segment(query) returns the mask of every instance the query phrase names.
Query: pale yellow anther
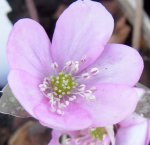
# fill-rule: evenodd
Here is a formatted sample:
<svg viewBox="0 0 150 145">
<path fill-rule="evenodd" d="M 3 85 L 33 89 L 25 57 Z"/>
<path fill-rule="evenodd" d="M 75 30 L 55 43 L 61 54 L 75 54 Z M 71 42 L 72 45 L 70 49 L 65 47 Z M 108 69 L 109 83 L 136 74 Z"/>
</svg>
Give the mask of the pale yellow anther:
<svg viewBox="0 0 150 145">
<path fill-rule="evenodd" d="M 68 90 L 67 94 L 69 95 L 70 93 Z"/>
</svg>

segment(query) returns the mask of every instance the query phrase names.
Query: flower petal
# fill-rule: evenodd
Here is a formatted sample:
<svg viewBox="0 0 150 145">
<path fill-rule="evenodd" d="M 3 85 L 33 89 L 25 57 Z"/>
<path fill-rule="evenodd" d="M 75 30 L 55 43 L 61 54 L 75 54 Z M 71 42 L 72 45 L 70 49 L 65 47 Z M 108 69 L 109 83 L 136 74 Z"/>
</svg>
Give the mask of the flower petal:
<svg viewBox="0 0 150 145">
<path fill-rule="evenodd" d="M 42 26 L 35 21 L 30 19 L 21 19 L 15 24 L 12 31 L 11 32 L 8 42 L 8 50 L 7 48 L 8 59 L 10 66 L 13 69 L 20 69 L 30 73 L 35 76 L 42 77 L 48 74 L 50 71 L 51 58 L 50 51 L 50 41 L 45 31 Z"/>
<path fill-rule="evenodd" d="M 105 45 L 109 39 L 112 33 L 114 25 L 114 22 L 112 17 L 108 11 L 99 3 L 88 0 L 77 0 L 79 1 L 75 2 L 65 10 L 58 20 L 56 26 L 52 42 L 52 55 L 54 60 L 57 61 L 63 68 L 63 66 L 65 62 L 70 60 L 79 61 L 83 57 L 87 56 L 87 60 L 85 63 L 82 67 L 82 69 L 94 62 L 103 50 Z"/>
<path fill-rule="evenodd" d="M 92 121 L 89 115 L 86 111 L 82 109 L 80 105 L 74 103 L 70 103 L 70 104 L 65 110 L 65 111 L 64 115 L 59 115 L 50 111 L 50 103 L 49 105 L 48 101 L 43 100 L 40 104 L 35 107 L 34 111 L 36 115 L 36 118 L 38 118 L 38 120 L 48 127 L 53 127 L 58 129 L 69 130 L 77 130 L 86 128 L 90 126 L 92 122 Z"/>
<path fill-rule="evenodd" d="M 31 114 L 31 115 L 35 117 L 33 110 L 33 109 L 43 98 L 43 96 L 40 91 L 38 87 L 38 86 L 40 83 L 39 79 L 33 76 L 26 72 L 19 70 L 12 70 L 9 75 L 8 80 L 10 87 L 13 93 L 17 99 L 27 112 Z"/>
<path fill-rule="evenodd" d="M 120 127 L 119 128 L 117 132 L 116 139 L 116 145 L 148 145 L 150 140 L 150 122 L 146 119 L 145 119 L 142 117 L 138 116 L 135 114 L 131 116 L 120 123 L 119 124 Z"/>
<path fill-rule="evenodd" d="M 59 141 L 60 141 L 60 137 L 63 133 L 61 131 L 53 130 L 52 133 L 52 138 L 48 145 L 61 145 Z"/>
<path fill-rule="evenodd" d="M 94 77 L 92 81 L 90 81 L 90 85 L 92 82 L 94 83 L 98 81 L 98 83 L 106 83 L 123 84 L 132 86 L 136 84 L 138 81 L 140 77 L 143 70 L 143 61 L 141 57 L 138 52 L 134 49 L 128 46 L 119 44 L 109 44 L 108 46 L 107 44 L 102 54 L 92 67 L 96 67 L 99 69 L 99 73 L 98 75 Z"/>
<path fill-rule="evenodd" d="M 93 117 L 93 121 L 95 126 L 106 126 L 111 125 L 117 123 L 122 120 L 134 111 L 138 101 L 140 97 L 136 94 L 136 90 L 127 86 L 116 85 L 106 84 L 98 84 L 100 85 L 96 87 L 97 89 L 97 91 L 93 94 L 96 96 L 96 100 L 91 101 L 87 101 L 83 100 L 81 103 L 83 108 L 87 110 L 91 115 Z"/>
</svg>

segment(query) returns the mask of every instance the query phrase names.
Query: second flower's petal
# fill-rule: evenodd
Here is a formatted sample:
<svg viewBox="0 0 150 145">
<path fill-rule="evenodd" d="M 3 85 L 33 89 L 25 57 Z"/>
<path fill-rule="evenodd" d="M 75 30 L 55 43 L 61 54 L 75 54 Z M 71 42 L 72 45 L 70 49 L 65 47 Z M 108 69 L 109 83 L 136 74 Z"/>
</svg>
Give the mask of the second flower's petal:
<svg viewBox="0 0 150 145">
<path fill-rule="evenodd" d="M 84 101 L 79 103 L 81 103 L 83 108 L 87 110 L 91 115 L 93 117 L 94 125 L 97 126 L 105 126 L 114 124 L 119 122 L 122 120 L 134 111 L 138 101 L 140 97 L 136 94 L 136 90 L 127 86 L 116 85 L 106 84 L 99 84 L 101 85 L 97 86 L 97 90 L 94 95 L 95 95 L 96 99 L 92 101 Z"/>
<path fill-rule="evenodd" d="M 58 62 L 61 66 L 62 68 L 66 61 L 73 60 L 78 61 L 83 57 L 87 57 L 86 63 L 82 66 L 82 70 L 84 68 L 95 61 L 100 54 L 104 48 L 105 45 L 109 39 L 112 33 L 114 25 L 114 22 L 112 17 L 108 11 L 99 3 L 88 0 L 77 0 L 79 1 L 73 3 L 69 8 L 65 10 L 58 20 L 56 24 L 56 26 L 52 42 L 52 53 L 54 60 Z"/>
<path fill-rule="evenodd" d="M 21 19 L 15 24 L 10 35 L 8 42 L 8 47 L 7 51 L 8 55 L 8 59 L 11 69 L 20 69 L 30 73 L 35 76 L 42 77 L 48 74 L 50 70 L 51 59 L 50 50 L 50 41 L 45 31 L 42 26 L 35 21 L 30 19 Z"/>
<path fill-rule="evenodd" d="M 94 66 L 91 67 L 95 67 L 99 68 L 99 74 L 96 76 L 94 78 L 92 82 L 90 80 L 90 85 L 93 81 L 94 84 L 98 80 L 99 83 L 106 83 L 123 84 L 132 86 L 136 84 L 138 81 L 140 77 L 143 70 L 143 61 L 141 57 L 138 52 L 134 49 L 128 46 L 119 44 L 110 44 L 106 46 L 102 54 L 96 62 Z"/>
<path fill-rule="evenodd" d="M 148 121 L 148 120 L 141 117 L 135 114 L 133 114 L 133 115 L 126 119 L 120 123 L 119 124 L 120 127 L 119 128 L 117 132 L 116 139 L 116 145 L 148 145 L 150 140 L 150 121 Z"/>
<path fill-rule="evenodd" d="M 48 145 L 61 145 L 60 141 L 60 137 L 63 133 L 60 131 L 54 130 L 53 129 L 52 134 L 51 140 Z"/>
<path fill-rule="evenodd" d="M 33 109 L 43 98 L 43 96 L 40 91 L 38 87 L 38 86 L 40 83 L 39 79 L 33 76 L 26 72 L 19 70 L 12 70 L 9 75 L 8 80 L 10 87 L 11 88 L 13 93 L 22 106 L 24 107 L 26 111 L 30 113 L 31 115 L 35 117 L 33 110 Z"/>
<path fill-rule="evenodd" d="M 92 123 L 92 121 L 89 115 L 80 105 L 73 103 L 68 106 L 65 110 L 65 111 L 64 115 L 59 115 L 50 111 L 50 103 L 49 105 L 48 101 L 43 100 L 39 105 L 35 107 L 34 111 L 39 121 L 43 124 L 48 127 L 53 127 L 58 129 L 69 130 L 76 130 L 83 129 L 89 127 Z"/>
</svg>

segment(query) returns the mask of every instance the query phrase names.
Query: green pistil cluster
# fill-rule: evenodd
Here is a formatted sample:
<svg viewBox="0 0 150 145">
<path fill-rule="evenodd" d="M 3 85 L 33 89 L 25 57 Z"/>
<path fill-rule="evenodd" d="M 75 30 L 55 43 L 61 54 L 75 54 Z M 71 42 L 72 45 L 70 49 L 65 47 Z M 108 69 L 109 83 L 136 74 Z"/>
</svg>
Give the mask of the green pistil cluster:
<svg viewBox="0 0 150 145">
<path fill-rule="evenodd" d="M 70 91 L 74 88 L 76 87 L 77 83 L 75 83 L 74 79 L 71 74 L 66 74 L 62 72 L 61 72 L 57 75 L 59 76 L 52 76 L 51 79 L 51 86 L 53 89 L 55 95 L 59 97 L 57 98 L 61 98 L 65 95 L 71 94 L 70 93 Z"/>
<path fill-rule="evenodd" d="M 103 140 L 103 136 L 107 134 L 106 130 L 104 129 L 106 128 L 94 128 L 96 129 L 92 129 L 90 130 L 90 134 L 94 139 L 99 140 Z"/>
</svg>

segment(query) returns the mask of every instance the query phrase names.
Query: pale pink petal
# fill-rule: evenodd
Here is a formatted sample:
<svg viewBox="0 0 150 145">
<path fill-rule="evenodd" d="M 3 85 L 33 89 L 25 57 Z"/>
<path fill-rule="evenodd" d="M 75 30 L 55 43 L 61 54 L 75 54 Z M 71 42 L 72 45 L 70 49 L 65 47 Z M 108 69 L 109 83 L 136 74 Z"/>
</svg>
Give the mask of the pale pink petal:
<svg viewBox="0 0 150 145">
<path fill-rule="evenodd" d="M 117 132 L 116 139 L 116 145 L 148 145 L 150 140 L 150 135 L 149 137 L 150 131 L 150 122 L 146 119 L 139 116 L 135 114 L 131 116 L 120 123 L 119 124 L 120 127 L 119 128 Z"/>
<path fill-rule="evenodd" d="M 138 81 L 140 77 L 143 70 L 143 61 L 141 57 L 138 52 L 134 49 L 128 46 L 119 44 L 110 44 L 106 46 L 103 52 L 99 58 L 92 67 L 97 67 L 99 70 L 99 74 L 92 79 L 94 80 L 89 81 L 90 85 L 92 82 L 94 83 L 98 81 L 98 83 L 106 83 L 123 84 L 132 86 L 136 84 Z"/>
<path fill-rule="evenodd" d="M 63 66 L 66 61 L 71 60 L 79 61 L 82 57 L 87 57 L 87 61 L 82 67 L 82 69 L 94 62 L 103 50 L 112 33 L 114 25 L 114 22 L 112 17 L 108 11 L 99 3 L 88 0 L 79 0 L 70 5 L 63 13 L 59 18 L 57 22 L 52 42 L 52 51 L 53 59 Z"/>
<path fill-rule="evenodd" d="M 93 125 L 98 126 L 105 126 L 114 124 L 119 122 L 125 118 L 129 115 L 134 111 L 138 101 L 140 97 L 136 94 L 136 90 L 133 88 L 126 86 L 117 85 L 105 84 L 99 84 L 99 86 L 96 86 L 97 89 L 95 93 L 94 94 L 96 98 L 95 100 L 91 101 L 87 101 L 83 100 L 81 103 L 83 108 L 87 110 L 91 115 L 93 118 Z"/>
<path fill-rule="evenodd" d="M 52 138 L 48 145 L 61 145 L 59 141 L 61 134 L 62 136 L 62 131 L 53 130 L 52 133 Z"/>
<path fill-rule="evenodd" d="M 50 111 L 50 104 L 45 100 L 40 103 L 34 109 L 35 115 L 36 113 L 36 119 L 37 117 L 39 121 L 43 123 L 48 127 L 52 127 L 52 126 L 58 129 L 71 130 L 76 130 L 83 129 L 89 127 L 92 123 L 92 121 L 89 114 L 83 109 L 82 110 L 81 106 L 75 103 L 71 103 L 65 110 L 64 115 L 59 115 Z"/>
<path fill-rule="evenodd" d="M 124 128 L 136 125 L 142 123 L 146 123 L 144 122 L 148 120 L 146 119 L 143 117 L 142 117 L 135 113 L 132 114 L 117 124 L 122 128 Z"/>
<path fill-rule="evenodd" d="M 39 79 L 26 72 L 19 70 L 12 70 L 9 75 L 8 79 L 9 85 L 13 93 L 17 99 L 27 112 L 31 114 L 31 115 L 35 117 L 33 110 L 33 109 L 43 98 L 43 96 L 40 91 L 38 86 L 40 83 Z"/>
<path fill-rule="evenodd" d="M 58 138 L 56 137 L 57 138 L 53 137 L 49 143 L 48 145 L 61 145 L 59 142 Z"/>
<path fill-rule="evenodd" d="M 110 145 L 111 141 L 109 137 L 107 135 L 103 141 L 103 145 Z M 112 144 L 111 143 L 111 145 L 112 145 Z"/>
<path fill-rule="evenodd" d="M 150 119 L 148 119 L 148 121 L 147 134 L 145 144 L 146 145 L 150 143 Z"/>
<path fill-rule="evenodd" d="M 18 69 L 23 70 L 32 74 L 32 75 L 40 77 L 40 78 L 46 75 L 50 72 L 50 67 L 51 61 L 50 48 L 51 44 L 49 39 L 45 31 L 42 26 L 35 21 L 30 19 L 22 19 L 18 21 L 14 26 L 9 37 L 7 49 L 8 59 L 11 69 Z"/>
</svg>

